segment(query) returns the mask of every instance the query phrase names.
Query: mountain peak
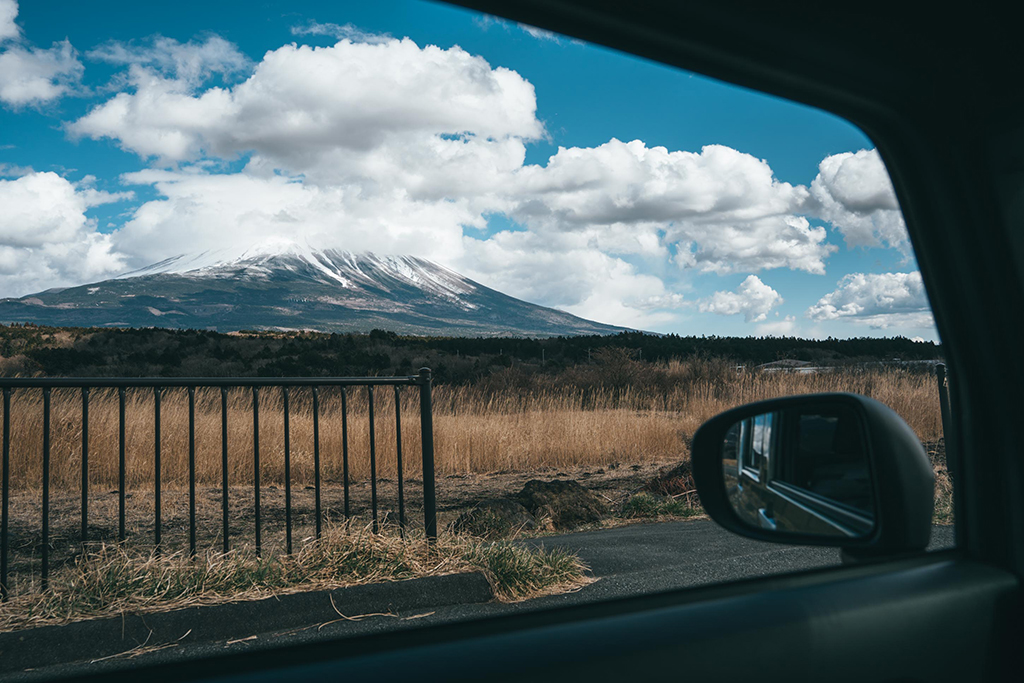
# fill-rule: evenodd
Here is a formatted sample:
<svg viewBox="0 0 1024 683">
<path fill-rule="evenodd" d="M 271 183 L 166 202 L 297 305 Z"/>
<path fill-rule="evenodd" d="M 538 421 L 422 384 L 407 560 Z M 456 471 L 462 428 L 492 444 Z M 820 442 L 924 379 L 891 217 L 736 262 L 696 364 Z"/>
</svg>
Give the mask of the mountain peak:
<svg viewBox="0 0 1024 683">
<path fill-rule="evenodd" d="M 521 301 L 484 286 L 432 261 L 408 255 L 381 255 L 317 248 L 289 239 L 273 239 L 236 249 L 213 250 L 175 256 L 102 282 L 0 301 L 0 321 L 75 326 L 183 327 L 229 331 L 245 329 L 298 329 L 333 332 L 363 332 L 378 328 L 408 334 L 455 336 L 550 336 L 617 333 L 624 329 L 594 322 L 556 310 Z"/>
<path fill-rule="evenodd" d="M 212 250 L 191 254 L 181 254 L 143 268 L 121 274 L 115 279 L 131 279 L 150 276 L 173 274 L 196 278 L 269 279 L 304 279 L 349 289 L 365 286 L 387 287 L 387 281 L 397 281 L 419 287 L 436 295 L 453 299 L 474 291 L 476 284 L 451 270 L 429 260 L 410 256 L 379 256 L 371 252 L 359 254 L 335 249 L 319 249 L 291 240 L 264 240 L 241 250 Z"/>
</svg>

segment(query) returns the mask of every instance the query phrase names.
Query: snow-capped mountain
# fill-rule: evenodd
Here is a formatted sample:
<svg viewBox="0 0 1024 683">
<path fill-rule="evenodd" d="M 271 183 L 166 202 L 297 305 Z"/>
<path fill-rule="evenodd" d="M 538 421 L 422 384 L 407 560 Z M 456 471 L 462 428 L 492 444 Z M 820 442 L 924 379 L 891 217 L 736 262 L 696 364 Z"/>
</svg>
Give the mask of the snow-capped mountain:
<svg viewBox="0 0 1024 683">
<path fill-rule="evenodd" d="M 0 300 L 0 323 L 23 322 L 62 326 L 110 326 L 192 328 L 226 331 L 271 329 L 337 332 L 364 332 L 378 327 L 404 334 L 459 336 L 548 336 L 616 333 L 623 330 L 510 297 L 473 281 L 431 261 L 411 256 L 381 256 L 315 248 L 285 240 L 232 251 L 211 251 L 177 256 L 105 281 Z"/>
</svg>

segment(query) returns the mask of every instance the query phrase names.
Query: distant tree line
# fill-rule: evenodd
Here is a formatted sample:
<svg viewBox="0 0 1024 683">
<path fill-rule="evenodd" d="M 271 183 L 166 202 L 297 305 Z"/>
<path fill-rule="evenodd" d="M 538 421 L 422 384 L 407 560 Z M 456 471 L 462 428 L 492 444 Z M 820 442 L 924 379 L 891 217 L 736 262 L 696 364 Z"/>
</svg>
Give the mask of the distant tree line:
<svg viewBox="0 0 1024 683">
<path fill-rule="evenodd" d="M 598 364 L 602 359 L 627 357 L 636 363 L 657 363 L 695 357 L 713 358 L 748 366 L 786 359 L 801 360 L 823 365 L 875 361 L 940 359 L 943 351 L 938 344 L 899 337 L 809 340 L 792 337 L 738 337 L 659 335 L 628 331 L 617 335 L 545 338 L 471 338 L 403 336 L 377 329 L 365 334 L 259 331 L 226 333 L 198 330 L 95 328 L 59 328 L 28 324 L 0 326 L 0 375 L 79 376 L 339 376 L 413 374 L 420 367 L 431 367 L 439 383 L 472 384 L 504 369 L 519 367 L 524 372 L 554 375 L 571 367 Z"/>
</svg>

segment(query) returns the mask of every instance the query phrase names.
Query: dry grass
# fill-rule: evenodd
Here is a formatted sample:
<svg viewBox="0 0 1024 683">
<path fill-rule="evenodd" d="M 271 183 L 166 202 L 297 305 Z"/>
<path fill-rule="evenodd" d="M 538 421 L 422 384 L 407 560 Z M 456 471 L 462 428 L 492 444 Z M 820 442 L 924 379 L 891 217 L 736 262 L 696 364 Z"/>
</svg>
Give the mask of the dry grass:
<svg viewBox="0 0 1024 683">
<path fill-rule="evenodd" d="M 661 377 L 676 378 L 668 387 L 578 388 L 571 385 L 499 391 L 470 387 L 437 387 L 434 392 L 436 461 L 438 475 L 536 470 L 542 468 L 679 461 L 687 457 L 689 439 L 703 421 L 732 406 L 777 396 L 824 391 L 850 391 L 874 397 L 895 409 L 925 441 L 936 441 L 942 433 L 935 382 L 931 375 L 894 369 L 806 374 L 747 372 L 679 380 L 693 371 L 684 362 L 662 366 Z M 37 488 L 41 483 L 42 403 L 39 390 L 16 390 L 12 398 L 11 483 L 16 488 Z M 51 481 L 56 489 L 77 490 L 81 482 L 81 399 L 77 390 L 54 391 L 52 396 Z M 114 392 L 93 391 L 90 402 L 90 483 L 103 489 L 117 487 L 117 396 Z M 138 488 L 152 481 L 154 442 L 153 396 L 149 391 L 129 391 L 127 403 L 126 456 L 129 488 Z M 170 487 L 187 482 L 188 426 L 186 391 L 169 389 L 162 396 L 162 480 Z M 219 390 L 196 391 L 196 450 L 198 484 L 217 487 L 221 479 L 221 414 Z M 251 393 L 233 389 L 228 398 L 229 484 L 238 486 L 253 481 Z M 284 481 L 284 435 L 281 391 L 262 390 L 260 406 L 261 479 L 268 484 Z M 308 391 L 293 389 L 291 399 L 291 453 L 293 486 L 310 485 L 313 480 L 312 403 Z M 342 478 L 342 428 L 340 395 L 331 389 L 321 391 L 320 429 L 322 472 L 328 482 Z M 349 444 L 351 477 L 364 480 L 369 474 L 369 429 L 366 390 L 349 390 Z M 376 405 L 377 476 L 393 479 L 396 474 L 394 397 L 391 391 L 377 391 Z M 419 426 L 417 397 L 407 390 L 403 397 L 403 449 L 405 476 L 419 477 Z"/>
<path fill-rule="evenodd" d="M 505 542 L 485 543 L 471 537 L 448 534 L 430 547 L 422 536 L 405 539 L 390 527 L 377 535 L 365 527 L 342 525 L 327 529 L 321 539 L 307 543 L 295 555 L 258 558 L 246 549 L 225 554 L 209 551 L 193 559 L 184 554 L 139 556 L 123 546 L 103 545 L 52 577 L 50 591 L 18 596 L 0 605 L 0 632 L 131 613 L 146 613 L 313 590 L 321 590 L 472 571 L 483 571 L 492 584 L 497 600 L 511 602 L 578 588 L 590 581 L 585 575 L 587 568 L 575 555 L 559 550 L 534 549 Z"/>
<path fill-rule="evenodd" d="M 941 427 L 936 384 L 932 375 L 893 368 L 866 371 L 840 370 L 819 374 L 736 372 L 723 363 L 711 368 L 700 359 L 657 366 L 653 382 L 625 373 L 617 384 L 574 383 L 572 372 L 563 373 L 558 382 L 499 385 L 502 378 L 474 387 L 438 386 L 433 393 L 437 477 L 497 472 L 576 471 L 625 463 L 637 466 L 686 460 L 690 438 L 703 421 L 731 407 L 773 397 L 814 392 L 849 391 L 871 396 L 890 406 L 906 420 L 924 442 L 939 444 Z M 166 610 L 192 605 L 478 569 L 488 573 L 501 599 L 514 600 L 579 586 L 587 581 L 577 557 L 557 552 L 538 553 L 503 542 L 489 545 L 445 534 L 432 556 L 421 539 L 406 541 L 387 533 L 378 536 L 339 526 L 291 556 L 253 557 L 240 542 L 239 551 L 224 555 L 208 551 L 192 562 L 178 554 L 144 558 L 128 547 L 105 546 L 58 566 L 47 595 L 25 592 L 0 609 L 0 630 L 134 612 Z M 42 403 L 39 390 L 16 390 L 12 399 L 11 484 L 21 492 L 11 512 L 32 518 L 21 538 L 28 556 L 35 552 L 42 449 Z M 81 393 L 55 390 L 52 395 L 51 480 L 55 497 L 74 509 L 81 476 Z M 111 490 L 117 488 L 118 404 L 116 392 L 94 391 L 90 399 L 89 484 L 110 521 Z M 129 489 L 137 490 L 129 512 L 145 516 L 150 508 L 146 494 L 153 480 L 154 424 L 152 391 L 129 391 L 127 405 L 126 457 Z M 162 395 L 162 478 L 168 498 L 178 497 L 187 481 L 188 447 L 187 393 L 169 389 Z M 215 503 L 221 480 L 221 415 L 219 390 L 198 390 L 196 396 L 196 457 L 198 482 Z M 268 487 L 265 504 L 283 495 L 269 487 L 283 482 L 284 440 L 281 391 L 262 390 L 260 406 L 261 479 Z M 251 392 L 234 389 L 228 393 L 229 485 L 243 488 L 253 480 Z M 313 481 L 312 405 L 307 390 L 291 390 L 292 483 L 300 499 Z M 342 475 L 342 429 L 340 393 L 322 389 L 320 420 L 321 462 L 326 491 L 336 490 Z M 349 390 L 349 468 L 355 481 L 368 478 L 369 429 L 366 390 Z M 377 476 L 395 478 L 395 408 L 393 391 L 378 391 L 376 406 Z M 403 391 L 403 445 L 406 478 L 419 477 L 419 405 L 413 391 Z M 931 452 L 937 475 L 936 520 L 951 520 L 951 488 L 942 453 Z M 626 512 L 632 520 L 680 512 L 643 499 Z M 247 498 L 232 492 L 232 505 L 246 505 Z M 65 531 L 68 539 L 77 538 L 71 525 Z M 233 525 L 242 513 L 232 510 Z"/>
</svg>

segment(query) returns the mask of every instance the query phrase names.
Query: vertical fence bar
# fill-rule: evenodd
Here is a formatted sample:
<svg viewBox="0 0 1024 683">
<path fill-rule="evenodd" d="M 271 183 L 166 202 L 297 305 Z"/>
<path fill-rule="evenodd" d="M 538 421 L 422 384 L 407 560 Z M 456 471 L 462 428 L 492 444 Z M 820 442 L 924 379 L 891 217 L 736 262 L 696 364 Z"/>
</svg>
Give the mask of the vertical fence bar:
<svg viewBox="0 0 1024 683">
<path fill-rule="evenodd" d="M 260 508 L 260 464 L 259 441 L 259 388 L 253 385 L 252 389 L 253 409 L 253 440 L 254 474 L 254 505 L 255 527 L 255 546 L 257 558 L 262 554 Z"/>
<path fill-rule="evenodd" d="M 49 387 L 44 387 L 43 392 L 43 437 L 42 470 L 42 505 L 41 586 L 42 590 L 47 590 L 49 577 L 49 496 L 50 462 L 50 413 L 51 391 Z"/>
<path fill-rule="evenodd" d="M 89 387 L 82 387 L 81 391 L 82 409 L 82 436 L 81 469 L 81 541 L 84 545 L 88 539 L 88 433 L 89 411 Z"/>
<path fill-rule="evenodd" d="M 119 445 L 118 468 L 118 492 L 119 498 L 118 539 L 122 543 L 125 539 L 126 513 L 126 458 L 125 425 L 126 390 L 124 386 L 118 387 L 119 405 Z"/>
<path fill-rule="evenodd" d="M 2 445 L 2 482 L 0 482 L 0 601 L 5 602 L 9 599 L 8 574 L 8 542 L 9 506 L 10 420 L 10 400 L 11 390 L 5 386 L 3 390 L 3 422 Z"/>
<path fill-rule="evenodd" d="M 189 453 L 188 457 L 189 481 L 189 551 L 191 556 L 196 556 L 196 525 L 195 468 L 195 390 L 194 386 L 188 386 L 189 439 Z"/>
<path fill-rule="evenodd" d="M 404 492 L 403 474 L 402 451 L 401 406 L 401 397 L 400 388 L 397 384 L 394 388 L 395 406 L 396 432 L 396 460 L 398 492 L 399 524 L 403 534 L 405 529 L 405 515 Z"/>
<path fill-rule="evenodd" d="M 229 529 L 228 486 L 228 422 L 227 387 L 221 387 L 222 429 L 222 457 L 221 461 L 222 469 L 222 519 L 223 553 L 229 552 Z"/>
<path fill-rule="evenodd" d="M 937 364 L 935 368 L 939 394 L 941 419 L 944 438 L 948 439 L 950 414 L 948 393 L 947 388 L 946 368 L 944 364 Z"/>
<path fill-rule="evenodd" d="M 948 380 L 946 372 L 946 366 L 943 364 L 937 364 L 935 369 L 938 387 L 941 419 L 942 424 L 946 463 L 946 467 L 951 476 L 955 477 L 954 467 L 950 467 L 955 464 L 955 458 L 951 457 L 950 422 L 951 422 L 950 411 L 948 385 Z"/>
<path fill-rule="evenodd" d="M 369 439 L 370 461 L 371 493 L 372 523 L 372 529 L 375 534 L 379 531 L 378 519 L 378 508 L 376 478 L 376 454 L 374 408 L 374 394 L 372 385 L 368 385 L 367 389 L 369 417 Z"/>
<path fill-rule="evenodd" d="M 436 500 L 434 476 L 434 451 L 432 417 L 431 373 L 430 368 L 421 368 L 419 374 L 420 398 L 420 411 L 423 478 L 425 529 L 427 539 L 431 542 L 436 541 L 437 533 Z"/>
<path fill-rule="evenodd" d="M 284 424 L 284 448 L 285 500 L 286 544 L 286 554 L 292 554 L 292 529 L 291 506 L 291 472 L 290 449 L 290 418 L 289 389 L 286 385 L 282 389 Z"/>
<path fill-rule="evenodd" d="M 320 459 L 319 414 L 319 401 L 318 388 L 313 386 L 312 393 L 314 466 L 315 510 L 315 533 L 318 540 L 321 536 L 322 529 L 321 508 L 321 492 Z"/>
<path fill-rule="evenodd" d="M 343 466 L 344 509 L 344 515 L 347 521 L 350 517 L 349 488 L 349 464 L 348 439 L 347 391 L 344 387 L 341 388 L 342 410 L 342 444 Z"/>
<path fill-rule="evenodd" d="M 160 554 L 162 525 L 161 512 L 161 387 L 154 387 L 154 493 L 155 497 L 154 506 L 154 531 L 155 553 Z"/>
</svg>

